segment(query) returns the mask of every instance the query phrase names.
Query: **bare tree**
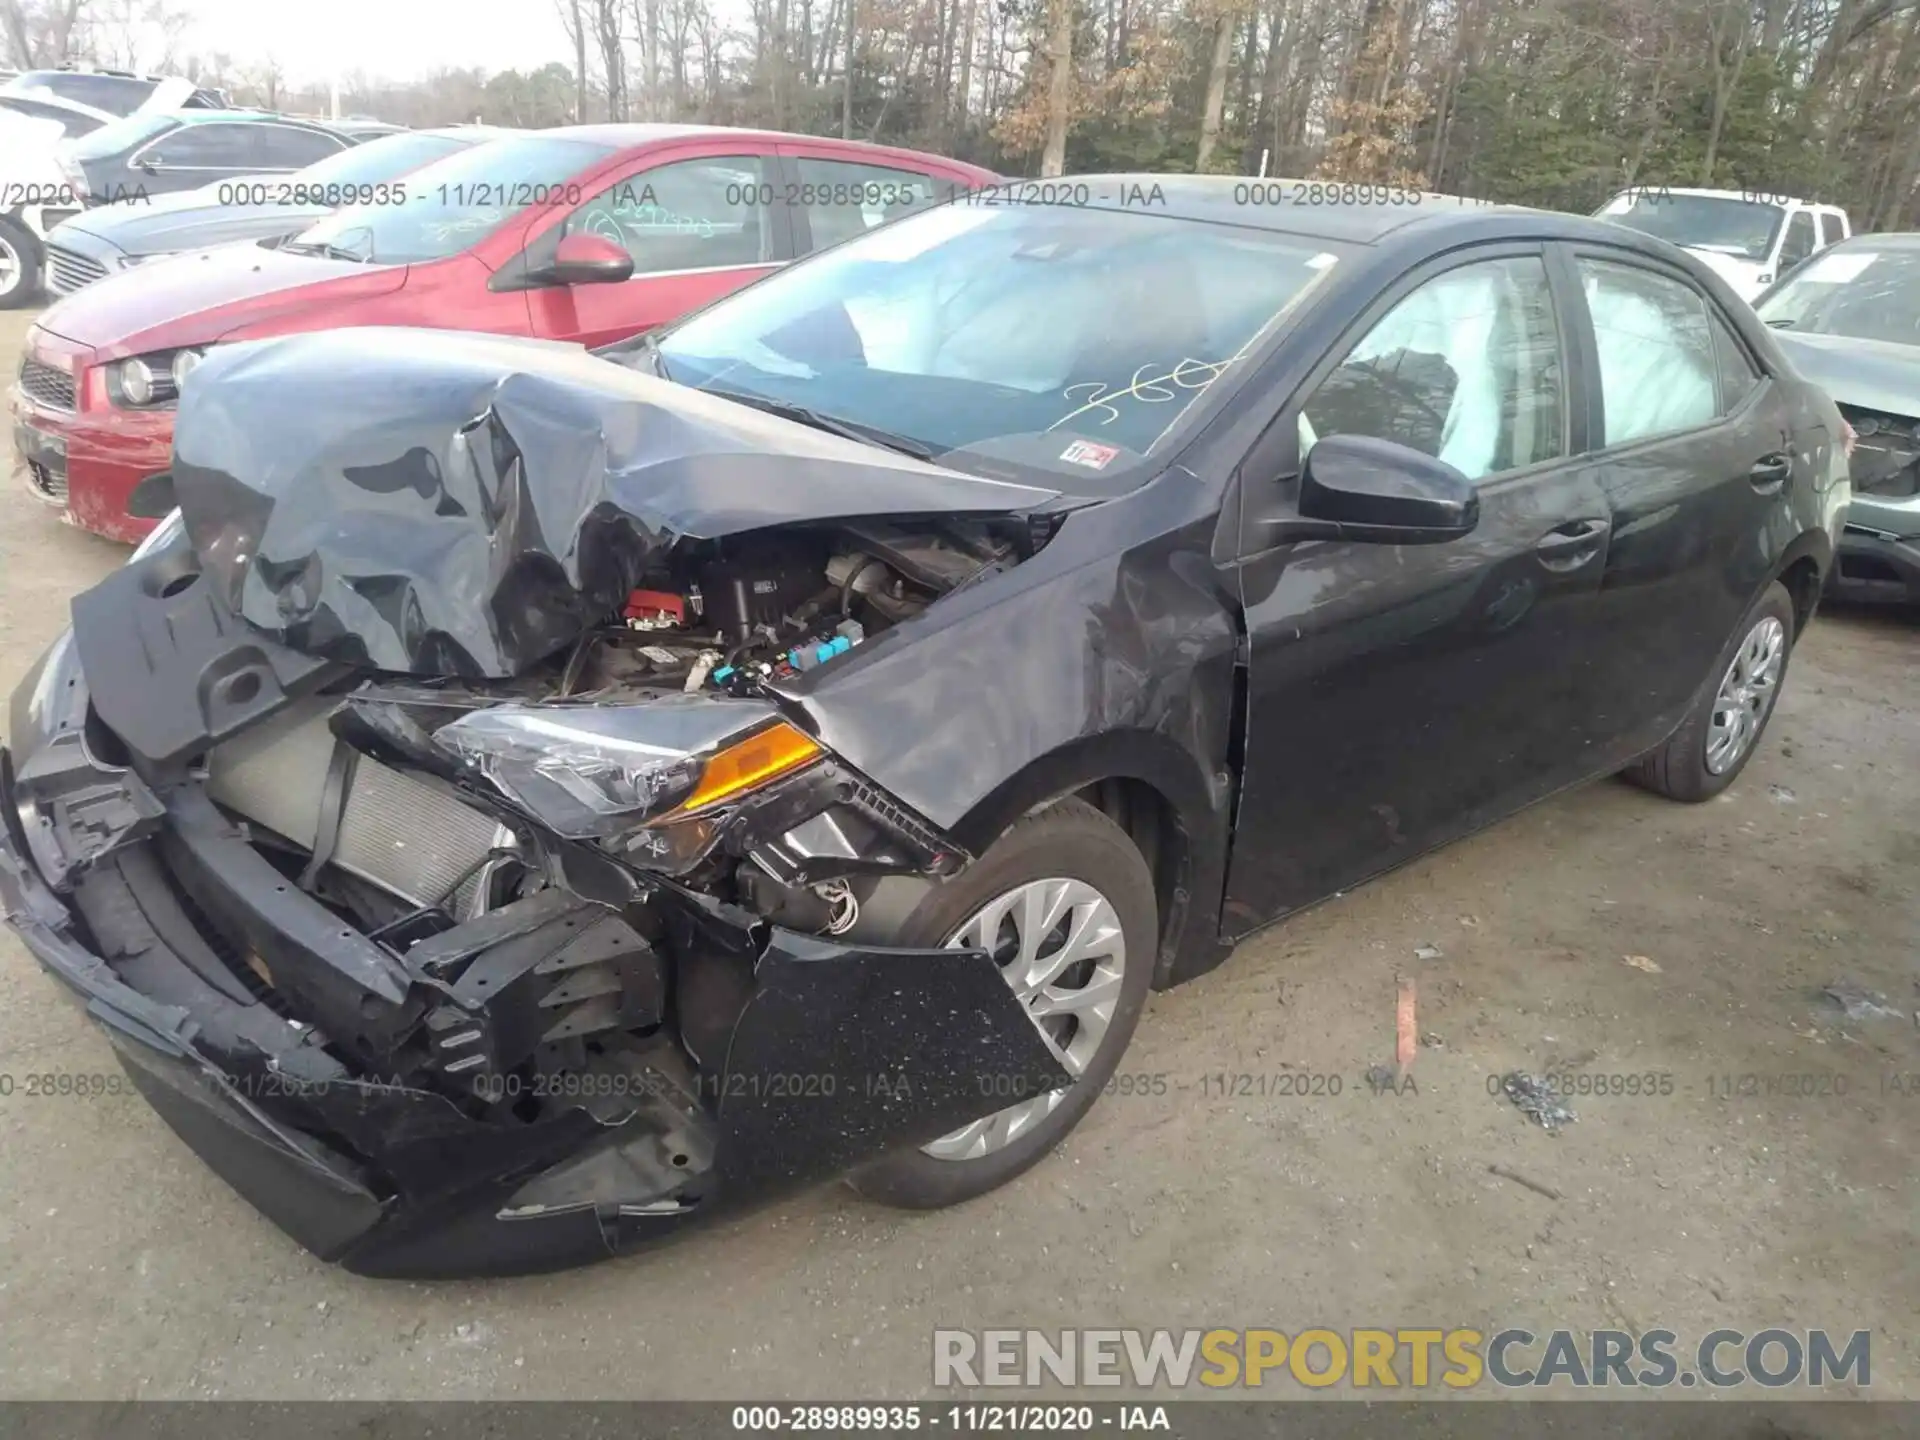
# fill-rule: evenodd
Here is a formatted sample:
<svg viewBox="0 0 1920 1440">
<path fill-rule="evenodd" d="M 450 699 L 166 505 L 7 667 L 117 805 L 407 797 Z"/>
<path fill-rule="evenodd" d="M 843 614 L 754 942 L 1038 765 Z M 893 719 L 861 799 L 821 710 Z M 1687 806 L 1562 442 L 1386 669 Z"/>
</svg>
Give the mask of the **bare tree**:
<svg viewBox="0 0 1920 1440">
<path fill-rule="evenodd" d="M 605 89 L 607 120 L 616 121 L 627 119 L 627 103 L 621 9 L 617 0 L 593 0 L 594 31 L 600 54 Z"/>
<path fill-rule="evenodd" d="M 77 28 L 84 12 L 85 0 L 0 0 L 0 39 L 4 39 L 5 57 L 9 64 L 21 68 L 36 68 L 64 64 L 74 57 Z"/>
<path fill-rule="evenodd" d="M 1047 59 L 1048 67 L 1045 135 L 1041 166 L 1042 176 L 1059 176 L 1064 169 L 1065 147 L 1070 120 L 1073 87 L 1072 48 L 1075 14 L 1073 0 L 1047 0 Z"/>
<path fill-rule="evenodd" d="M 557 0 L 559 15 L 564 29 L 574 49 L 576 97 L 574 116 L 575 122 L 584 122 L 586 118 L 588 86 L 587 47 L 587 23 L 582 11 L 582 0 Z"/>
<path fill-rule="evenodd" d="M 1212 18 L 1212 39 L 1200 134 L 1195 164 L 1196 172 L 1206 172 L 1216 146 L 1221 128 L 1233 39 L 1243 8 L 1234 0 L 1215 0 Z"/>
</svg>

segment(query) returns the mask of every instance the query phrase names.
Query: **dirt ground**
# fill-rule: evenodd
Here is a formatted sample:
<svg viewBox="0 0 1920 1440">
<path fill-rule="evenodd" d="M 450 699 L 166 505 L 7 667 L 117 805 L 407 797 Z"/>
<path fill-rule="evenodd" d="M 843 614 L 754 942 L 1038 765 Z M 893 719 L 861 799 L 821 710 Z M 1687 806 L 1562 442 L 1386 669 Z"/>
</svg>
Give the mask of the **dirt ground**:
<svg viewBox="0 0 1920 1440">
<path fill-rule="evenodd" d="M 1123 1072 L 1160 1079 L 1102 1101 L 1061 1151 L 1011 1187 L 954 1211 L 913 1217 L 872 1207 L 836 1186 L 649 1254 L 547 1279 L 432 1285 L 364 1281 L 312 1261 L 228 1190 L 135 1098 L 0 1097 L 0 1396 L 49 1398 L 908 1397 L 928 1390 L 934 1327 L 1499 1326 L 1707 1330 L 1785 1325 L 1873 1331 L 1873 1396 L 1920 1398 L 1920 1214 L 1913 1182 L 1920 1122 L 1920 617 L 1827 611 L 1803 641 L 1765 746 L 1733 792 L 1706 806 L 1680 807 L 1614 782 L 1563 797 L 1246 943 L 1216 974 L 1153 1000 Z M 125 551 L 64 527 L 14 481 L 0 493 L 0 694 L 65 623 L 67 599 L 121 560 Z M 0 1074 L 110 1072 L 109 1048 L 11 938 L 0 938 Z M 1577 1122 L 1550 1136 L 1488 1087 L 1515 1067 L 1591 1075 L 1666 1073 L 1673 1093 L 1576 1099 Z M 1397 975 L 1416 978 L 1423 1045 L 1412 1073 L 1419 1093 L 1372 1094 L 1361 1076 L 1392 1057 Z M 1339 1096 L 1219 1095 L 1219 1074 L 1342 1076 Z M 1881 992 L 1896 1015 L 1851 1021 L 1817 992 L 1837 980 Z M 27 317 L 0 313 L 0 376 L 10 380 Z M 1489 1171 L 1497 1164 L 1560 1193 L 1557 1201 Z M 1771 1076 L 1830 1076 L 1789 1097 Z"/>
</svg>

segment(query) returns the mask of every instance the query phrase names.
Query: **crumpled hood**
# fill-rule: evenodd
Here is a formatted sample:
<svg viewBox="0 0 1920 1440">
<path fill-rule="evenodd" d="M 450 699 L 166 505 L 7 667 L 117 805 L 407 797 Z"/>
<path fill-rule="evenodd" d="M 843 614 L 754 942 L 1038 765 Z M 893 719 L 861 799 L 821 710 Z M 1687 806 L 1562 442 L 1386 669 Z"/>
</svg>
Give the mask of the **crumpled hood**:
<svg viewBox="0 0 1920 1440">
<path fill-rule="evenodd" d="M 194 373 L 174 425 L 174 490 L 203 569 L 236 614 L 297 650 L 392 672 L 507 678 L 562 648 L 618 606 L 656 556 L 681 537 L 714 538 L 782 523 L 833 518 L 1011 513 L 1044 507 L 1058 492 L 966 475 L 812 429 L 597 359 L 575 345 L 382 327 L 297 336 L 215 349 Z"/>
<path fill-rule="evenodd" d="M 1775 330 L 1775 337 L 1801 375 L 1823 389 L 1835 402 L 1899 416 L 1920 417 L 1920 346 L 1817 333 Z"/>
</svg>

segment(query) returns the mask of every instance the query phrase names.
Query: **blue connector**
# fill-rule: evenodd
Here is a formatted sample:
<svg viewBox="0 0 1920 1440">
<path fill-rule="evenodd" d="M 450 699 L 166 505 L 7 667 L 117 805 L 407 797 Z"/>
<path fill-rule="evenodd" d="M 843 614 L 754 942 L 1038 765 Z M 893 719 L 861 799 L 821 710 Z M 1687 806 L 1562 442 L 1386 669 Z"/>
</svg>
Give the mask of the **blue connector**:
<svg viewBox="0 0 1920 1440">
<path fill-rule="evenodd" d="M 734 666 L 722 666 L 712 672 L 711 679 L 714 684 L 722 684 L 737 671 Z"/>
</svg>

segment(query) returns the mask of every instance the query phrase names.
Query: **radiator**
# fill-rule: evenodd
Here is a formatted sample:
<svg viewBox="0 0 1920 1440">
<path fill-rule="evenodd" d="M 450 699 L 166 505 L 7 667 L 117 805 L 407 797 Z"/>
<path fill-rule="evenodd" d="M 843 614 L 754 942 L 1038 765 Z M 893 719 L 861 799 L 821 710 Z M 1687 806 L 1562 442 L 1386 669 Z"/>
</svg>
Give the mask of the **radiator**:
<svg viewBox="0 0 1920 1440">
<path fill-rule="evenodd" d="M 494 847 L 513 844 L 512 832 L 442 788 L 359 755 L 356 762 L 331 863 L 418 906 L 440 899 Z M 310 851 L 317 831 L 325 780 L 335 741 L 325 721 L 336 701 L 302 701 L 214 750 L 209 757 L 209 792 L 222 807 Z M 454 895 L 453 914 L 468 915 L 480 881 L 471 875 Z"/>
</svg>

